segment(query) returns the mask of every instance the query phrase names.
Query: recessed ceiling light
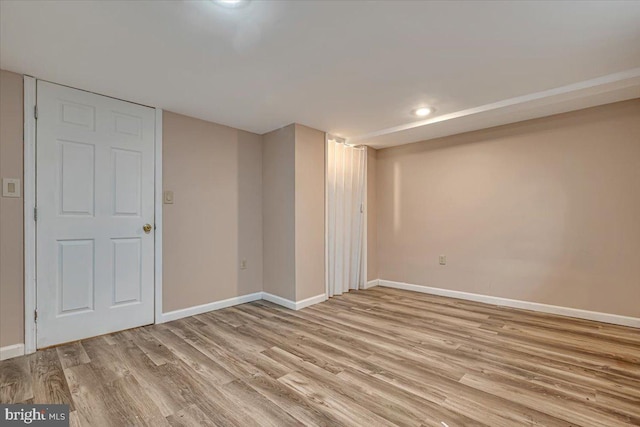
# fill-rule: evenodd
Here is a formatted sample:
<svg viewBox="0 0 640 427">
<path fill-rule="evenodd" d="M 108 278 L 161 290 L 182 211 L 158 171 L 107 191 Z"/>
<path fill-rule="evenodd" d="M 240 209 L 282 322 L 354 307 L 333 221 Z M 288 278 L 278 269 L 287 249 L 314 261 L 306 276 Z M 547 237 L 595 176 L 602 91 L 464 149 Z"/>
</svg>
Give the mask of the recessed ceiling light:
<svg viewBox="0 0 640 427">
<path fill-rule="evenodd" d="M 422 107 L 417 109 L 413 112 L 416 116 L 423 117 L 424 117 L 432 113 L 433 111 L 434 110 L 430 107 Z"/>
<path fill-rule="evenodd" d="M 248 0 L 213 0 L 213 2 L 226 7 L 237 7 L 243 5 L 243 4 L 248 2 Z"/>
</svg>

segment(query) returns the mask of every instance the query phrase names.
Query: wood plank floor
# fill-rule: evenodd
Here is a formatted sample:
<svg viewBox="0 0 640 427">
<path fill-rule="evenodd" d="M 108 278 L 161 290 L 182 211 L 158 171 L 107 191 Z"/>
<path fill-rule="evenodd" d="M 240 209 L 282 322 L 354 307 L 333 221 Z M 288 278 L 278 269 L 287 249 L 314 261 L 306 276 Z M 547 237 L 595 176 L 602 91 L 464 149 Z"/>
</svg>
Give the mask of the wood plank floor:
<svg viewBox="0 0 640 427">
<path fill-rule="evenodd" d="M 287 426 L 291 425 L 406 426 L 605 426 L 640 425 L 640 330 L 386 288 L 378 288 L 350 293 L 297 312 L 260 301 L 166 323 L 84 340 L 0 363 L 0 403 L 70 403 L 72 425 L 93 426 Z"/>
</svg>

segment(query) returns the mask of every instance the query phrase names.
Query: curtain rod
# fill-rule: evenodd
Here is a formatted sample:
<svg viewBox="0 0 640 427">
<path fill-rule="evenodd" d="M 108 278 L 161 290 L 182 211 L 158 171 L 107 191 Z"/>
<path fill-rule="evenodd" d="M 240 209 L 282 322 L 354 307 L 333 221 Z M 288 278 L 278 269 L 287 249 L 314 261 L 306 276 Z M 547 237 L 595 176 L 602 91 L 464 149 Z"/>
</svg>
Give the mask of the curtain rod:
<svg viewBox="0 0 640 427">
<path fill-rule="evenodd" d="M 362 144 L 356 145 L 349 144 L 346 138 L 338 137 L 330 134 L 326 134 L 326 140 L 329 141 L 334 141 L 334 142 L 343 144 L 347 146 L 359 149 L 366 149 L 367 146 Z"/>
</svg>

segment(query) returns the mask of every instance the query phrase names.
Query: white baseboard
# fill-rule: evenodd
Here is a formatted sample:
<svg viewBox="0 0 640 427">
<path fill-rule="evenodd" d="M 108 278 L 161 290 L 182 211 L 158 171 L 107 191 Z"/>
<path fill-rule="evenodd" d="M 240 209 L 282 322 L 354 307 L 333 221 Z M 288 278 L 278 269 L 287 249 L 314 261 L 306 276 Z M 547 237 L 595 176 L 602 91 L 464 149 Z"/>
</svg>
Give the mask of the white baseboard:
<svg viewBox="0 0 640 427">
<path fill-rule="evenodd" d="M 307 307 L 327 300 L 326 294 L 322 294 L 299 301 L 295 302 L 291 300 L 283 298 L 282 297 L 265 292 L 263 292 L 262 299 L 284 307 L 293 310 L 299 310 Z"/>
<path fill-rule="evenodd" d="M 24 355 L 25 353 L 24 344 L 15 344 L 7 346 L 3 347 L 0 347 L 0 360 L 4 360 Z"/>
<path fill-rule="evenodd" d="M 377 283 L 381 286 L 412 291 L 479 302 L 501 306 L 523 309 L 540 312 L 560 315 L 582 319 L 590 320 L 619 325 L 640 328 L 640 318 L 612 314 L 538 303 L 492 296 L 464 292 L 431 287 L 379 279 Z"/>
<path fill-rule="evenodd" d="M 310 306 L 319 303 L 323 302 L 327 300 L 327 296 L 323 293 L 300 301 L 295 302 L 295 310 L 299 310 Z"/>
<path fill-rule="evenodd" d="M 203 313 L 233 306 L 262 299 L 262 291 L 254 293 L 205 304 L 200 305 L 161 314 L 161 323 L 163 323 Z"/>
<path fill-rule="evenodd" d="M 271 294 L 263 292 L 254 293 L 228 299 L 168 312 L 161 315 L 161 321 L 155 323 L 163 323 L 191 316 L 250 302 L 263 299 L 292 310 L 298 310 L 322 302 L 326 300 L 326 295 L 322 294 L 296 302 Z"/>
<path fill-rule="evenodd" d="M 365 283 L 364 288 L 364 289 L 368 289 L 379 285 L 379 279 L 374 279 L 376 280 L 371 280 Z"/>
<path fill-rule="evenodd" d="M 295 310 L 295 302 L 288 299 L 283 298 L 279 296 L 264 292 L 262 294 L 262 299 L 284 307 L 293 310 Z"/>
</svg>

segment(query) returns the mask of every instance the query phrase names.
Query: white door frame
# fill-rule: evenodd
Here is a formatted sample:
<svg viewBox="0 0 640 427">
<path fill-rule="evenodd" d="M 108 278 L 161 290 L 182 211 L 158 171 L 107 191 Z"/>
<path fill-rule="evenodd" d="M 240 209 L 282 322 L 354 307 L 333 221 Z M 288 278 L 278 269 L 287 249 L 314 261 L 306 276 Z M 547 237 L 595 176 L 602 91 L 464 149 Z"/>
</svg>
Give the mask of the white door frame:
<svg viewBox="0 0 640 427">
<path fill-rule="evenodd" d="M 35 320 L 36 298 L 36 230 L 34 218 L 36 195 L 36 183 L 35 179 L 36 173 L 36 153 L 35 149 L 36 127 L 35 113 L 36 97 L 36 78 L 29 76 L 24 76 L 24 96 L 23 100 L 24 106 L 24 169 L 23 173 L 24 191 L 24 276 L 24 303 L 25 355 L 36 351 L 36 329 Z"/>
<path fill-rule="evenodd" d="M 162 308 L 163 295 L 162 290 L 163 270 L 162 266 L 163 252 L 163 219 L 162 215 L 163 209 L 163 193 L 162 170 L 163 159 L 162 155 L 163 127 L 163 110 L 156 107 L 155 112 L 155 199 L 154 203 L 155 211 L 155 252 L 154 267 L 155 311 L 155 324 L 163 323 L 162 318 L 163 309 Z"/>
<path fill-rule="evenodd" d="M 24 322 L 24 333 L 25 355 L 35 352 L 37 348 L 35 311 L 37 306 L 36 301 L 36 225 L 34 216 L 36 205 L 36 127 L 35 110 L 37 98 L 36 93 L 36 78 L 24 75 L 24 175 L 23 179 L 24 187 Z M 162 323 L 162 203 L 163 199 L 162 174 L 162 124 L 163 110 L 155 108 L 155 198 L 154 202 L 155 226 L 154 270 L 154 297 L 155 323 Z"/>
</svg>

